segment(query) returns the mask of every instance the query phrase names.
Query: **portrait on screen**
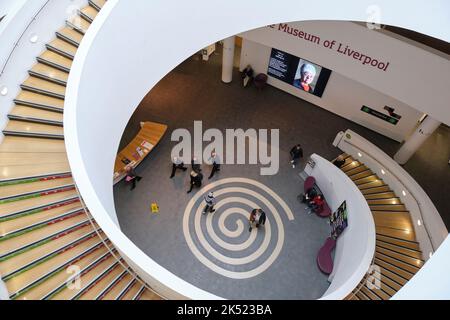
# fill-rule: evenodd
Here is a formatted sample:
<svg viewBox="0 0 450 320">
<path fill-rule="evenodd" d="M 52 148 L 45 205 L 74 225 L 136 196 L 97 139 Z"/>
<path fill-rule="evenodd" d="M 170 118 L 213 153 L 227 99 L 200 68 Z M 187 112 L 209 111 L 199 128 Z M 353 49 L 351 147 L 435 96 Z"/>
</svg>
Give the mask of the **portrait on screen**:
<svg viewBox="0 0 450 320">
<path fill-rule="evenodd" d="M 297 69 L 293 84 L 296 87 L 306 92 L 314 94 L 318 78 L 323 68 L 306 60 L 300 59 Z"/>
</svg>

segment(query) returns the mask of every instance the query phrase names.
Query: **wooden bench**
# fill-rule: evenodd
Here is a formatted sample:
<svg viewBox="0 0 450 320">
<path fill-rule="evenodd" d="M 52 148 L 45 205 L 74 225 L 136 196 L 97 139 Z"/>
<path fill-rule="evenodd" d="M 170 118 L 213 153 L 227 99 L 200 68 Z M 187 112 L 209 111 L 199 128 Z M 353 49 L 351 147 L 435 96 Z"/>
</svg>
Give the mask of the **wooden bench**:
<svg viewBox="0 0 450 320">
<path fill-rule="evenodd" d="M 153 122 L 141 122 L 141 129 L 137 135 L 117 156 L 114 169 L 114 184 L 120 182 L 126 175 L 126 168 L 129 166 L 136 168 L 161 140 L 167 130 L 168 126 Z"/>
</svg>

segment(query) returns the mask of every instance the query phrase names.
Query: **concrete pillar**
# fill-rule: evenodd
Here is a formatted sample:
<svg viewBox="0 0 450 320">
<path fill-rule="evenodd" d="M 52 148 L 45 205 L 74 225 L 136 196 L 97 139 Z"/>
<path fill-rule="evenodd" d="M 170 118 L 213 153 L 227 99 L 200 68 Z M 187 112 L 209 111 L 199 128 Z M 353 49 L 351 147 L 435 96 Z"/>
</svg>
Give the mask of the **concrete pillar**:
<svg viewBox="0 0 450 320">
<path fill-rule="evenodd" d="M 442 123 L 434 119 L 429 116 L 427 116 L 415 131 L 405 142 L 396 154 L 395 153 L 394 160 L 402 165 L 406 163 L 420 147 L 428 138 Z"/>
<path fill-rule="evenodd" d="M 224 40 L 223 41 L 223 51 L 222 74 L 222 81 L 225 83 L 231 83 L 232 81 L 234 64 L 235 46 L 235 35 Z"/>
</svg>

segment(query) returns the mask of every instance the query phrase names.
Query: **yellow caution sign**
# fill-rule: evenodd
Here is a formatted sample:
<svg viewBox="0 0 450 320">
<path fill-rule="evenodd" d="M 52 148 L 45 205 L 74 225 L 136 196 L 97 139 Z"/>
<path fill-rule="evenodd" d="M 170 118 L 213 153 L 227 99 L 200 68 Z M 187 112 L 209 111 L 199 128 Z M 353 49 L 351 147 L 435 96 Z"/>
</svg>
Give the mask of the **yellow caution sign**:
<svg viewBox="0 0 450 320">
<path fill-rule="evenodd" d="M 151 206 L 151 212 L 154 214 L 158 214 L 159 212 L 159 207 L 157 203 L 152 203 Z"/>
</svg>

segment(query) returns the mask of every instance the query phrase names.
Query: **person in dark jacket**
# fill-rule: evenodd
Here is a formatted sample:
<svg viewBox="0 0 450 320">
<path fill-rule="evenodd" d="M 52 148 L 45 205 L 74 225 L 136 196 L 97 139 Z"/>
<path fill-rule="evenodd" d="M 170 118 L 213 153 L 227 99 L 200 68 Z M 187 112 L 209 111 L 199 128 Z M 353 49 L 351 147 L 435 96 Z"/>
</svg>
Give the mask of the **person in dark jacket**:
<svg viewBox="0 0 450 320">
<path fill-rule="evenodd" d="M 172 172 L 170 178 L 172 179 L 174 177 L 177 170 L 178 169 L 182 169 L 180 170 L 186 171 L 188 168 L 185 167 L 183 162 L 182 162 L 180 158 L 174 157 L 172 161 L 173 165 L 172 166 Z"/>
<path fill-rule="evenodd" d="M 195 157 L 194 157 L 191 162 L 191 164 L 192 170 L 198 173 L 201 173 L 202 171 L 201 166 L 197 158 Z"/>
<path fill-rule="evenodd" d="M 208 179 L 212 179 L 215 174 L 215 173 L 220 171 L 221 164 L 221 160 L 219 156 L 216 152 L 212 152 L 211 156 L 209 159 L 213 166 L 211 173 Z"/>
<path fill-rule="evenodd" d="M 298 144 L 292 148 L 290 152 L 291 158 L 291 164 L 294 169 L 299 159 L 303 158 L 303 150 L 300 144 Z"/>
<path fill-rule="evenodd" d="M 126 182 L 131 182 L 132 184 L 131 190 L 134 190 L 136 186 L 136 183 L 140 181 L 143 178 L 139 176 L 136 173 L 134 168 L 130 166 L 129 165 L 126 169 L 126 176 L 125 178 Z"/>
<path fill-rule="evenodd" d="M 191 171 L 190 178 L 190 188 L 187 192 L 187 193 L 191 193 L 194 187 L 200 188 L 202 184 L 203 179 L 203 175 L 200 173 L 193 171 Z"/>
<path fill-rule="evenodd" d="M 343 156 L 341 155 L 339 155 L 333 162 L 333 163 L 336 167 L 340 168 L 345 164 L 345 160 Z"/>
</svg>

